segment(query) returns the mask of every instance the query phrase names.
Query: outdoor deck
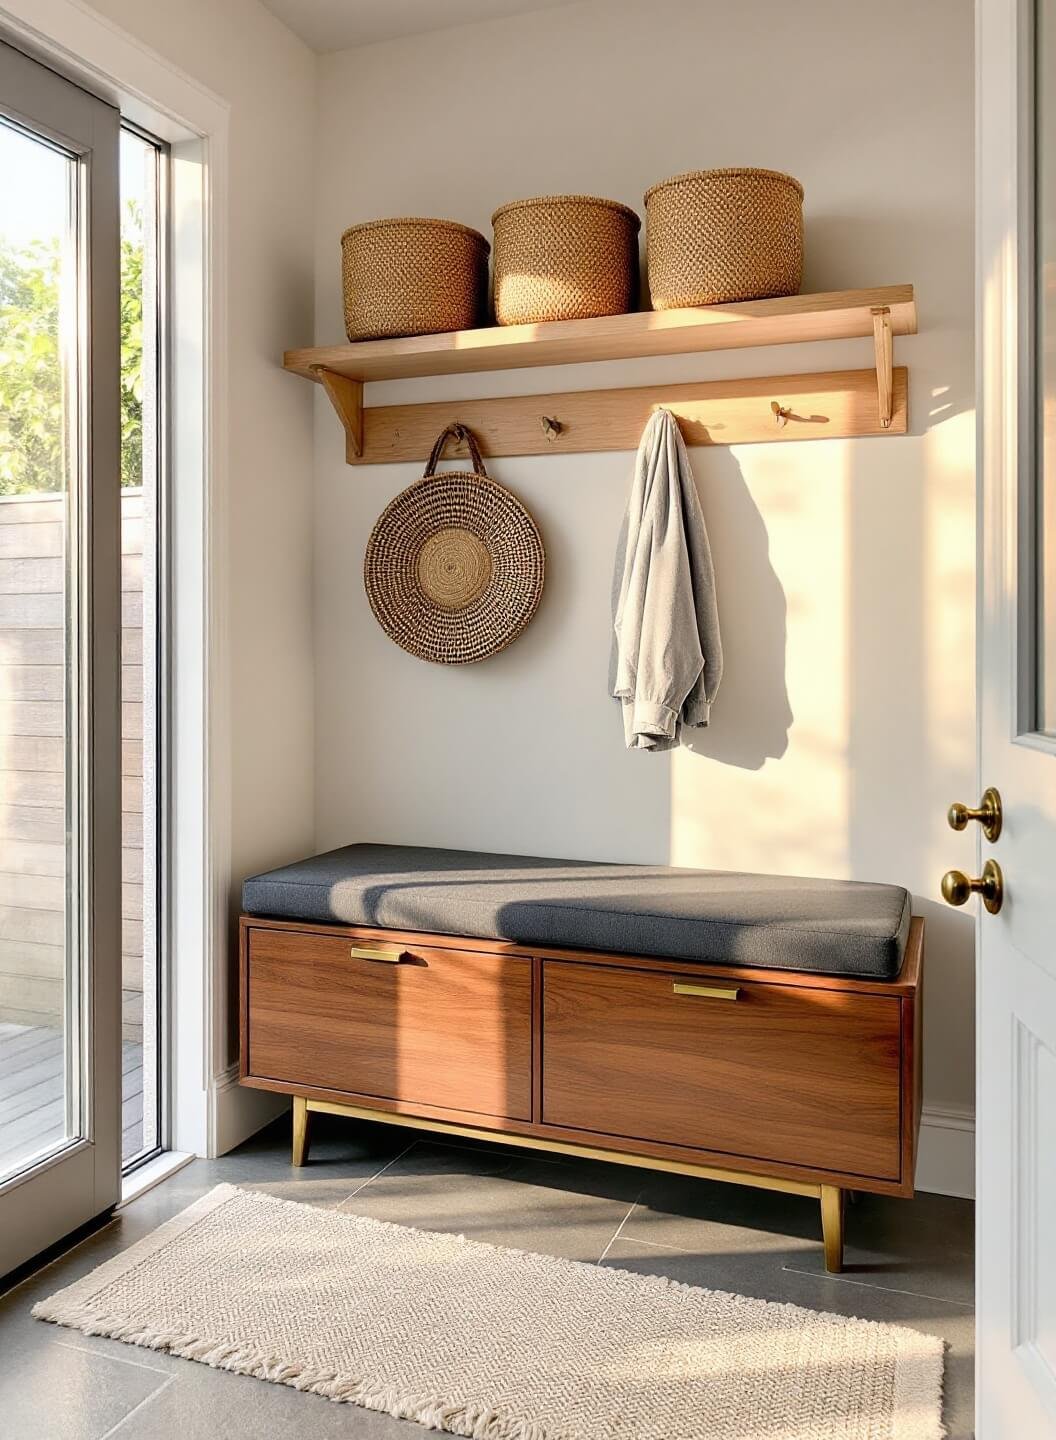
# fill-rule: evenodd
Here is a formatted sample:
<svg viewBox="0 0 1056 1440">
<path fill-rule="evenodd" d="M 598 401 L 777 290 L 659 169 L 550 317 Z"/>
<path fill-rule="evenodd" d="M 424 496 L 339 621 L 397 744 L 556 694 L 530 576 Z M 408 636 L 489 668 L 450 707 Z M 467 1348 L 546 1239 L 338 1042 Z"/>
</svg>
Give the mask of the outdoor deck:
<svg viewBox="0 0 1056 1440">
<path fill-rule="evenodd" d="M 66 1132 L 63 1038 L 61 1031 L 53 1027 L 0 1023 L 0 1175 L 22 1168 L 22 1161 L 61 1140 Z M 136 1155 L 143 1147 L 143 1053 L 141 1044 L 126 1040 L 123 1045 L 122 1159 Z"/>
</svg>

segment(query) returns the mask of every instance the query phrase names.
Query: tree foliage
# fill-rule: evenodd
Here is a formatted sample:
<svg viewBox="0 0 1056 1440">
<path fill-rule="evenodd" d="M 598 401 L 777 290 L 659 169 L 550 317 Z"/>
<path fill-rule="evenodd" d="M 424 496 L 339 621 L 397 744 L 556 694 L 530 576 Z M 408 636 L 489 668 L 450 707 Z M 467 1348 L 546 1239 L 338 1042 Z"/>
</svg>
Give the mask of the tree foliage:
<svg viewBox="0 0 1056 1440">
<path fill-rule="evenodd" d="M 62 377 L 59 355 L 60 256 L 57 242 L 34 242 L 18 249 L 0 239 L 0 495 L 61 489 L 64 451 Z"/>
<path fill-rule="evenodd" d="M 54 492 L 63 489 L 65 452 L 63 378 L 60 330 L 61 254 L 58 240 L 34 241 L 17 247 L 0 236 L 0 494 Z M 132 201 L 126 208 L 121 239 L 120 339 L 121 485 L 138 487 L 142 482 L 143 444 L 143 249 L 141 213 Z"/>
<path fill-rule="evenodd" d="M 138 206 L 129 202 L 121 239 L 121 285 L 120 290 L 121 486 L 137 486 L 143 483 L 143 280 L 144 256 L 141 213 Z"/>
</svg>

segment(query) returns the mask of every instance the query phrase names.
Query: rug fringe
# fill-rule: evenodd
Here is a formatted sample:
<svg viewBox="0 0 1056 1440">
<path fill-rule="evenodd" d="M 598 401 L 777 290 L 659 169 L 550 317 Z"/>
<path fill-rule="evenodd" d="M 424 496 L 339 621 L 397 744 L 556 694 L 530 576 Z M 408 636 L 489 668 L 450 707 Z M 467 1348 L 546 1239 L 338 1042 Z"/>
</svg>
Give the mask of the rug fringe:
<svg viewBox="0 0 1056 1440">
<path fill-rule="evenodd" d="M 503 1412 L 483 1403 L 452 1404 L 435 1397 L 406 1395 L 390 1387 L 362 1380 L 341 1379 L 334 1373 L 266 1354 L 254 1345 L 204 1339 L 187 1333 L 144 1327 L 116 1317 L 102 1317 L 87 1306 L 54 1304 L 54 1297 L 35 1303 L 31 1312 L 34 1318 L 77 1330 L 83 1334 L 116 1340 L 223 1370 L 313 1393 L 338 1403 L 348 1403 L 470 1440 L 558 1440 L 544 1425 Z"/>
<path fill-rule="evenodd" d="M 936 1349 L 933 1337 L 920 1334 L 918 1344 L 902 1344 L 897 1351 L 895 1363 L 894 1424 L 893 1440 L 944 1440 L 948 1432 L 941 1420 L 945 1342 Z"/>
</svg>

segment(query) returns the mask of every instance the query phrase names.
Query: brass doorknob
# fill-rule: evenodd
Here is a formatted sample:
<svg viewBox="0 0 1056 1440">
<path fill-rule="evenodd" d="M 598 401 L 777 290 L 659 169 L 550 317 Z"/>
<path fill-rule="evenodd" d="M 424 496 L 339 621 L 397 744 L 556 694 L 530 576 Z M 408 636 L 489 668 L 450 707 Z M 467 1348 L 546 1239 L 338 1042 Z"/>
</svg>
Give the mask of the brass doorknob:
<svg viewBox="0 0 1056 1440">
<path fill-rule="evenodd" d="M 992 843 L 998 841 L 1002 828 L 1002 804 L 999 792 L 993 787 L 988 787 L 985 791 L 979 806 L 974 809 L 957 802 L 950 806 L 947 816 L 950 827 L 958 831 L 963 831 L 972 820 L 981 824 L 985 837 Z"/>
<path fill-rule="evenodd" d="M 981 877 L 971 878 L 956 869 L 948 871 L 943 877 L 941 884 L 942 896 L 950 906 L 963 906 L 974 893 L 980 893 L 987 912 L 997 914 L 1002 906 L 1004 895 L 1003 875 L 999 865 L 991 859 L 986 862 Z"/>
</svg>

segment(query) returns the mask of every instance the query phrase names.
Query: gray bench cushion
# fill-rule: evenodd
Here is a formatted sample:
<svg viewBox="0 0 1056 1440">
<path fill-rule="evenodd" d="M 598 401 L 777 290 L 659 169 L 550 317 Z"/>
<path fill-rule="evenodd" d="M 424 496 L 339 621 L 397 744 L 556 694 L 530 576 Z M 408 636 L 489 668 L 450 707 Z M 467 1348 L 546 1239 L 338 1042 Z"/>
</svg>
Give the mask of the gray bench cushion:
<svg viewBox="0 0 1056 1440">
<path fill-rule="evenodd" d="M 910 897 L 904 889 L 892 885 L 549 859 L 402 846 L 355 844 L 245 880 L 243 910 L 252 915 L 507 940 L 526 946 L 552 946 L 674 958 L 680 961 L 724 963 L 890 978 L 900 971 L 910 920 Z"/>
</svg>

